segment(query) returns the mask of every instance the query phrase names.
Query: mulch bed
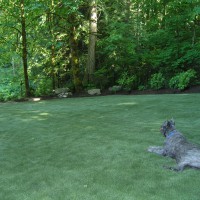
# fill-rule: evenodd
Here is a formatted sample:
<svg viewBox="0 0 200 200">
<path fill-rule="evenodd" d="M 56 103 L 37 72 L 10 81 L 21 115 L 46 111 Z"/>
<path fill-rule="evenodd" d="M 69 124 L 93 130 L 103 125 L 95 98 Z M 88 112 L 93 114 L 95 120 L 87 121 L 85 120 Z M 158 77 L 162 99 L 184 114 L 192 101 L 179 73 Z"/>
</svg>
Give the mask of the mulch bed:
<svg viewBox="0 0 200 200">
<path fill-rule="evenodd" d="M 129 92 L 125 91 L 121 91 L 116 93 L 112 93 L 107 90 L 102 91 L 102 94 L 97 96 L 115 95 L 145 95 L 162 94 L 179 94 L 196 93 L 200 93 L 200 85 L 196 86 L 194 86 L 182 91 L 175 89 L 169 89 L 151 90 L 147 90 L 141 91 L 137 90 L 133 90 Z M 53 99 L 57 99 L 60 97 L 54 96 L 41 96 L 43 97 L 28 98 L 24 98 L 16 100 L 14 101 L 16 102 L 33 101 L 37 101 L 38 98 L 40 98 L 40 100 L 48 100 Z M 80 93 L 79 93 L 72 94 L 74 95 L 68 98 L 86 97 L 94 97 L 86 93 L 85 91 Z"/>
<path fill-rule="evenodd" d="M 182 91 L 177 89 L 168 89 L 152 90 L 147 90 L 141 91 L 135 90 L 131 91 L 131 93 L 129 94 L 136 95 L 141 95 L 156 94 L 179 94 L 194 93 L 200 93 L 200 86 L 194 86 L 189 88 L 188 88 Z"/>
</svg>

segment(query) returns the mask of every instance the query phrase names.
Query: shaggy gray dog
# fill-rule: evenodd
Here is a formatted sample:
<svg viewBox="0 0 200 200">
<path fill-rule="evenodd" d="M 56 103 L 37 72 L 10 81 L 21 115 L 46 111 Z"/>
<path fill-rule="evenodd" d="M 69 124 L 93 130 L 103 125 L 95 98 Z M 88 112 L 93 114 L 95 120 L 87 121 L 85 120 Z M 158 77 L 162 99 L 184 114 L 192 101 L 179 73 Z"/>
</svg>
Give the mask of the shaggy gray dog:
<svg viewBox="0 0 200 200">
<path fill-rule="evenodd" d="M 167 167 L 170 169 L 177 171 L 182 171 L 186 166 L 194 168 L 200 168 L 200 147 L 187 141 L 185 137 L 175 128 L 175 122 L 172 120 L 166 120 L 162 125 L 160 130 L 163 135 L 166 139 L 163 147 L 158 147 L 152 146 L 148 148 L 148 151 L 151 152 L 164 156 L 167 156 L 172 158 L 176 160 L 177 164 L 177 167 L 173 168 L 174 167 Z"/>
</svg>

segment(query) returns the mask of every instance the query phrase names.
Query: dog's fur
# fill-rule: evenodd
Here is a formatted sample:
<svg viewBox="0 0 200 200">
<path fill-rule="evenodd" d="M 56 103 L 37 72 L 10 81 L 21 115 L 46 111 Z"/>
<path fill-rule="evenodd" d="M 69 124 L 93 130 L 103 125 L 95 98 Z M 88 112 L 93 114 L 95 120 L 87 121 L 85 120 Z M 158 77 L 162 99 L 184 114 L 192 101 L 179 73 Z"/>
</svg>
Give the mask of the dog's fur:
<svg viewBox="0 0 200 200">
<path fill-rule="evenodd" d="M 172 158 L 176 160 L 177 164 L 177 167 L 173 168 L 174 167 L 167 167 L 170 169 L 178 171 L 182 171 L 186 166 L 194 168 L 199 168 L 200 170 L 200 147 L 187 141 L 185 137 L 175 128 L 175 124 L 174 120 L 166 120 L 162 125 L 160 130 L 163 135 L 166 139 L 163 147 L 158 147 L 152 146 L 148 148 L 148 151 L 151 152 L 164 156 L 167 156 Z"/>
</svg>

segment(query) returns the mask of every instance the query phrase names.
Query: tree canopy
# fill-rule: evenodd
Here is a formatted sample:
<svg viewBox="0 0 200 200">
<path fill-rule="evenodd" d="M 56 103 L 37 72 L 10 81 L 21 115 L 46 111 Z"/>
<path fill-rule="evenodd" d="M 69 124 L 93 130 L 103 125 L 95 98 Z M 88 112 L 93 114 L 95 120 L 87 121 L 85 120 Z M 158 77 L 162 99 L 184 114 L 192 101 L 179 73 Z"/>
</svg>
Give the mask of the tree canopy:
<svg viewBox="0 0 200 200">
<path fill-rule="evenodd" d="M 83 1 L 79 0 L 0 0 L 0 69 L 1 73 L 0 88 L 0 99 L 5 98 L 5 94 L 11 98 L 22 94 L 28 96 L 48 95 L 54 88 L 66 86 L 76 93 L 89 87 L 97 87 L 104 89 L 114 85 L 121 85 L 126 89 L 144 89 L 148 88 L 159 89 L 163 87 L 183 89 L 192 84 L 198 84 L 199 80 L 200 64 L 200 0 L 126 0 L 122 1 L 94 0 Z"/>
</svg>

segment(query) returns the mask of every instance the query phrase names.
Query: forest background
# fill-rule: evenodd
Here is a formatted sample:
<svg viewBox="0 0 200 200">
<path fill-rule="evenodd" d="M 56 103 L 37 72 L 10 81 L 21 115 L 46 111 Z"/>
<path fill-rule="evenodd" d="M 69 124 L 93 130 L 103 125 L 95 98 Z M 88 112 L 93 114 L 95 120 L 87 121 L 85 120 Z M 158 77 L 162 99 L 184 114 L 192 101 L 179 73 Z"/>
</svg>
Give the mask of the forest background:
<svg viewBox="0 0 200 200">
<path fill-rule="evenodd" d="M 72 92 L 78 93 L 90 88 L 99 88 L 103 90 L 115 85 L 121 85 L 123 89 L 129 91 L 134 89 L 141 90 L 149 89 L 174 88 L 182 90 L 192 85 L 198 85 L 200 80 L 200 0 L 117 0 L 113 1 L 107 0 L 0 0 L 0 100 L 8 100 L 22 97 L 50 95 L 55 88 L 64 87 L 70 88 Z"/>
</svg>

